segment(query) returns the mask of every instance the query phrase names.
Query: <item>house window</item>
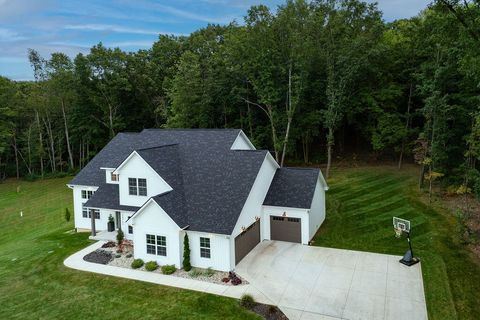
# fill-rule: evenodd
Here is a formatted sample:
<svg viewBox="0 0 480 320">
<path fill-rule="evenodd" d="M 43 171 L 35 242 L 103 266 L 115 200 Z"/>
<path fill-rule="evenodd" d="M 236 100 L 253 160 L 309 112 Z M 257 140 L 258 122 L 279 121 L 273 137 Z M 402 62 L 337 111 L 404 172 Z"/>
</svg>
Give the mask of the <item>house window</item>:
<svg viewBox="0 0 480 320">
<path fill-rule="evenodd" d="M 133 234 L 133 226 L 129 225 L 128 228 L 128 232 L 129 234 Z"/>
<path fill-rule="evenodd" d="M 200 237 L 200 256 L 203 258 L 209 258 L 211 257 L 210 246 L 210 238 Z"/>
<path fill-rule="evenodd" d="M 146 244 L 147 254 L 156 254 L 156 248 L 155 235 L 146 234 Z"/>
<path fill-rule="evenodd" d="M 166 237 L 164 236 L 159 236 L 148 234 L 146 236 L 146 244 L 147 254 L 151 254 L 155 255 L 166 256 L 167 254 L 167 250 Z"/>
<path fill-rule="evenodd" d="M 82 199 L 90 199 L 94 192 L 89 190 L 81 190 Z"/>
<path fill-rule="evenodd" d="M 135 178 L 130 178 L 128 179 L 129 183 L 129 195 L 137 195 L 137 179 Z"/>
<path fill-rule="evenodd" d="M 141 196 L 147 196 L 147 184 L 146 179 L 138 179 L 138 194 Z"/>
<path fill-rule="evenodd" d="M 134 195 L 147 196 L 147 183 L 146 179 L 140 178 L 129 178 L 129 195 Z"/>
<path fill-rule="evenodd" d="M 82 216 L 86 218 L 86 217 L 91 218 L 91 213 L 93 210 L 95 218 L 96 219 L 100 219 L 100 211 L 97 209 L 92 209 L 88 210 L 88 209 L 84 207 L 82 211 Z"/>
<path fill-rule="evenodd" d="M 84 205 L 83 203 L 82 205 L 82 216 L 85 218 L 89 217 L 88 216 L 88 210 Z"/>
<path fill-rule="evenodd" d="M 166 238 L 165 236 L 157 236 L 157 255 L 165 256 L 167 255 Z"/>
<path fill-rule="evenodd" d="M 119 177 L 119 175 L 117 174 L 113 174 L 115 173 L 111 172 L 111 181 L 118 181 Z"/>
</svg>

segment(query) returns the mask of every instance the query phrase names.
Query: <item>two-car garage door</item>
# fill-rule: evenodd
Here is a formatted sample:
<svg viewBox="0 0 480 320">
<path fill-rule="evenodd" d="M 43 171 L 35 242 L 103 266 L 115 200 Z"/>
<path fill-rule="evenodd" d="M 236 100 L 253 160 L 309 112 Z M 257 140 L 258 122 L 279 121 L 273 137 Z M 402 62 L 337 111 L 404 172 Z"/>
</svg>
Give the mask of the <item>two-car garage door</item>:
<svg viewBox="0 0 480 320">
<path fill-rule="evenodd" d="M 301 243 L 301 219 L 297 218 L 278 216 L 270 216 L 270 233 L 271 240 L 275 240 L 291 242 Z"/>
</svg>

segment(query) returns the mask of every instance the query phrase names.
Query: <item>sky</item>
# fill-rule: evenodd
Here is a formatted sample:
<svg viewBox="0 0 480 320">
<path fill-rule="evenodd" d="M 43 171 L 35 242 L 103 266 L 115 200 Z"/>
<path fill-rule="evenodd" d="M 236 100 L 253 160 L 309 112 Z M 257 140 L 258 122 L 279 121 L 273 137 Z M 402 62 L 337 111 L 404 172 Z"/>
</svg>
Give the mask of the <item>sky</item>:
<svg viewBox="0 0 480 320">
<path fill-rule="evenodd" d="M 87 53 L 90 47 L 101 42 L 108 47 L 118 47 L 127 51 L 149 48 L 160 34 L 186 35 L 208 24 L 227 24 L 234 20 L 242 24 L 244 16 L 251 5 L 265 4 L 273 10 L 285 0 L 178 0 L 174 1 L 132 0 L 104 0 L 100 1 L 86 0 L 0 0 L 0 74 L 14 80 L 33 80 L 33 73 L 27 58 L 28 47 L 34 49 L 47 59 L 52 52 L 63 52 L 72 57 L 79 53 Z M 387 21 L 414 16 L 426 7 L 432 0 L 377 0 L 379 8 L 383 11 L 383 18 Z"/>
</svg>

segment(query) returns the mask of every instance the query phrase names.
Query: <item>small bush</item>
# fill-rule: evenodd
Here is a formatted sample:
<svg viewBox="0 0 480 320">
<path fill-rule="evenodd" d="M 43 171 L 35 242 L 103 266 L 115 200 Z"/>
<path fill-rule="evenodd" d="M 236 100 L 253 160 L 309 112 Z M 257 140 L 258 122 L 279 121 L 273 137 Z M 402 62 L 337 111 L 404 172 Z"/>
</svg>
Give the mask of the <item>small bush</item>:
<svg viewBox="0 0 480 320">
<path fill-rule="evenodd" d="M 153 271 L 157 269 L 158 269 L 159 266 L 158 265 L 156 261 L 150 261 L 146 263 L 145 264 L 145 269 L 148 271 Z"/>
<path fill-rule="evenodd" d="M 189 274 L 190 276 L 194 278 L 201 276 L 204 273 L 200 270 L 195 268 L 193 269 L 189 272 Z"/>
<path fill-rule="evenodd" d="M 122 230 L 120 228 L 117 233 L 116 240 L 117 238 L 117 244 L 120 245 L 121 245 L 123 240 L 124 240 L 124 234 Z"/>
<path fill-rule="evenodd" d="M 131 267 L 134 269 L 137 269 L 143 266 L 144 265 L 144 261 L 141 259 L 136 259 L 131 263 Z"/>
<path fill-rule="evenodd" d="M 121 254 L 123 251 L 120 249 L 119 249 L 115 251 L 117 252 L 115 253 Z"/>
<path fill-rule="evenodd" d="M 253 297 L 251 295 L 247 294 L 243 294 L 241 297 L 240 302 L 241 306 L 242 306 L 248 309 L 252 309 L 255 305 L 255 301 Z"/>
<path fill-rule="evenodd" d="M 126 256 L 126 258 L 131 258 L 133 255 L 130 253 L 129 252 Z"/>
<path fill-rule="evenodd" d="M 231 284 L 235 286 L 241 284 L 242 282 L 240 278 L 236 277 L 232 279 L 231 280 Z"/>
<path fill-rule="evenodd" d="M 275 314 L 277 312 L 277 308 L 275 306 L 271 305 L 269 305 L 268 309 L 268 313 L 273 314 Z"/>
<path fill-rule="evenodd" d="M 172 274 L 176 271 L 176 269 L 175 265 L 165 265 L 161 267 L 161 269 L 162 273 L 167 275 Z"/>
<path fill-rule="evenodd" d="M 231 278 L 225 277 L 223 279 L 222 277 L 222 282 L 227 283 L 231 280 L 229 279 Z"/>
<path fill-rule="evenodd" d="M 65 208 L 65 219 L 68 223 L 69 222 L 71 218 L 71 214 L 68 208 Z"/>
<path fill-rule="evenodd" d="M 210 277 L 214 275 L 215 273 L 215 271 L 210 267 L 206 269 L 204 273 L 206 275 L 204 276 Z"/>
</svg>

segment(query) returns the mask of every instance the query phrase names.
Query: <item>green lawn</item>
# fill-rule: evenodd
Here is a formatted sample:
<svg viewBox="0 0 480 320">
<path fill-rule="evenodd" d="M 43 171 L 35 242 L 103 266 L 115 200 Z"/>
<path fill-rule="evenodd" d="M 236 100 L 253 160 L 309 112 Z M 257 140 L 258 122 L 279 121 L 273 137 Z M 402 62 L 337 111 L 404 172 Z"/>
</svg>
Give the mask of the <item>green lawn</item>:
<svg viewBox="0 0 480 320">
<path fill-rule="evenodd" d="M 76 271 L 64 267 L 62 262 L 67 256 L 89 244 L 86 234 L 66 233 L 73 228 L 73 222 L 67 223 L 63 219 L 65 206 L 71 208 L 71 191 L 65 187 L 68 178 L 32 182 L 17 182 L 12 180 L 0 185 L 0 319 L 94 318 L 99 319 L 135 318 L 190 319 L 259 319 L 239 306 L 237 301 L 217 296 Z M 422 260 L 428 310 L 430 319 L 476 319 L 480 313 L 480 266 L 455 239 L 455 221 L 440 210 L 433 209 L 420 200 L 421 195 L 416 188 L 416 173 L 411 170 L 399 172 L 394 169 L 382 168 L 363 168 L 334 171 L 329 185 L 327 219 L 316 238 L 317 245 L 402 255 L 406 248 L 406 241 L 394 238 L 391 221 L 393 215 L 413 220 L 413 242 L 416 253 Z M 25 216 L 20 217 L 21 210 Z"/>
<path fill-rule="evenodd" d="M 65 185 L 69 178 L 32 182 L 19 182 L 12 180 L 0 185 L 0 319 L 167 319 L 259 319 L 259 317 L 241 308 L 236 300 L 217 296 L 145 283 L 77 271 L 66 268 L 63 264 L 63 260 L 72 253 L 88 245 L 88 234 L 71 234 L 66 232 L 73 228 L 73 222 L 68 223 L 64 221 L 64 207 L 72 208 L 72 193 Z M 20 210 L 25 216 L 20 217 Z M 16 193 L 19 185 L 20 192 Z"/>
<path fill-rule="evenodd" d="M 408 245 L 405 239 L 395 239 L 392 225 L 392 215 L 412 220 L 412 233 L 414 254 L 421 258 L 429 319 L 478 319 L 480 314 L 480 267 L 478 259 L 472 257 L 470 253 L 458 243 L 456 233 L 456 221 L 441 209 L 433 209 L 422 200 L 426 196 L 418 191 L 416 171 L 411 168 L 401 172 L 393 168 L 359 168 L 334 171 L 329 184 L 327 218 L 315 239 L 315 245 L 366 251 L 403 255 Z"/>
</svg>

